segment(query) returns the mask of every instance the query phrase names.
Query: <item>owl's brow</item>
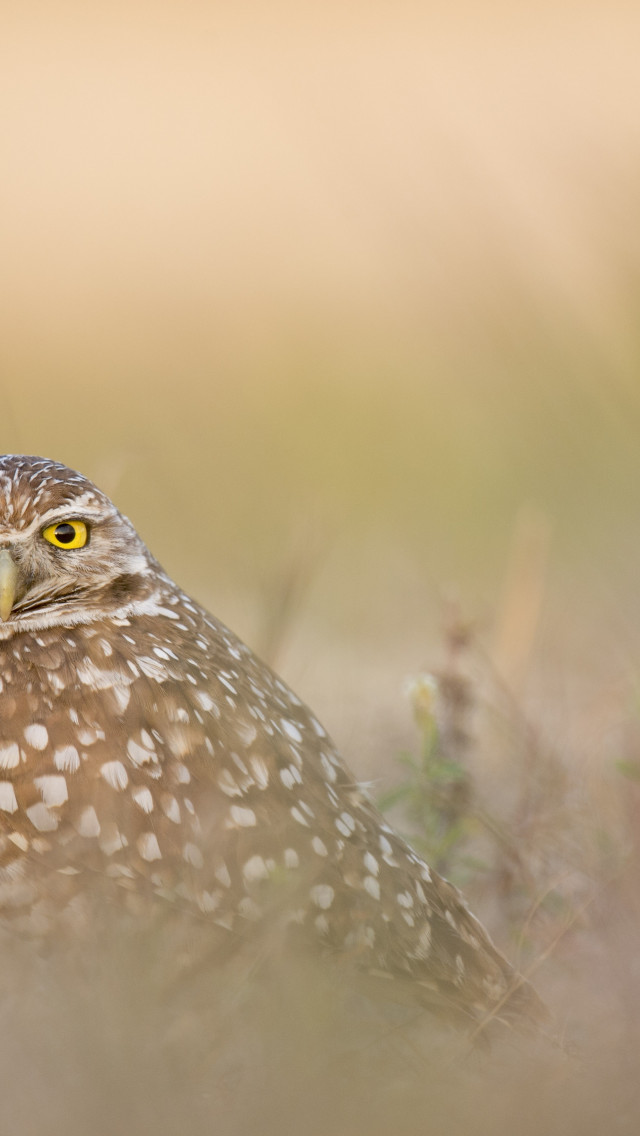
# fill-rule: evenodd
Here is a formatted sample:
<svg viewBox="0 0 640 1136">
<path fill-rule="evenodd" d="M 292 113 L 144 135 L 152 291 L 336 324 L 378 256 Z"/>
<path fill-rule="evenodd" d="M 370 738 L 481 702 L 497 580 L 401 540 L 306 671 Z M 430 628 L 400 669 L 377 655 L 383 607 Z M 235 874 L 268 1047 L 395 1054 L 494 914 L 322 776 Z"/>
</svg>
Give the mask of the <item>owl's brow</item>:
<svg viewBox="0 0 640 1136">
<path fill-rule="evenodd" d="M 72 503 L 65 503 L 64 505 L 49 509 L 34 519 L 29 526 L 21 531 L 13 531 L 11 535 L 14 540 L 26 540 L 35 532 L 56 521 L 73 520 L 85 520 L 89 522 L 103 521 L 117 514 L 117 510 L 113 507 L 109 509 L 98 507 L 83 506 L 79 508 L 74 508 Z"/>
</svg>

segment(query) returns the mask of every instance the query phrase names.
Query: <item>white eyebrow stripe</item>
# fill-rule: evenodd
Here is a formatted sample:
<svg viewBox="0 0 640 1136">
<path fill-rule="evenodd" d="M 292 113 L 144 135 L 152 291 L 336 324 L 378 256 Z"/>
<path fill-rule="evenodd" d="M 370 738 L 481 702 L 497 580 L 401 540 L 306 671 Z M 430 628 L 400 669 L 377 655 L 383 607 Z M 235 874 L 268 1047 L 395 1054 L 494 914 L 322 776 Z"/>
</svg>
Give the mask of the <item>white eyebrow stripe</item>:
<svg viewBox="0 0 640 1136">
<path fill-rule="evenodd" d="M 74 509 L 66 505 L 49 510 L 40 516 L 34 519 L 28 527 L 20 530 L 7 526 L 0 527 L 0 538 L 6 538 L 16 542 L 30 538 L 33 533 L 45 528 L 54 521 L 63 522 L 67 520 L 88 520 L 86 521 L 105 520 L 116 515 L 116 510 L 107 512 L 103 510 L 86 507 Z"/>
<path fill-rule="evenodd" d="M 118 514 L 116 509 L 107 510 L 96 507 L 82 506 L 78 503 L 75 508 L 70 504 L 66 504 L 49 510 L 42 514 L 35 523 L 35 527 L 39 527 L 45 525 L 47 521 L 59 519 L 81 520 L 85 518 L 93 520 L 98 519 L 107 519 Z"/>
</svg>

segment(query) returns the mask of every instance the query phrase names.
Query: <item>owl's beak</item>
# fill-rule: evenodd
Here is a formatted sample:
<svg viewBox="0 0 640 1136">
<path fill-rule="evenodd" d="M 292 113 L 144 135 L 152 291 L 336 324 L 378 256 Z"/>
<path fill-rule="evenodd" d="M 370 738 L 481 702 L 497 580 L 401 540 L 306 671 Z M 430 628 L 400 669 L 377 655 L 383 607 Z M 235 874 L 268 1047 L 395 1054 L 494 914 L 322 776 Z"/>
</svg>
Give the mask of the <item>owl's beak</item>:
<svg viewBox="0 0 640 1136">
<path fill-rule="evenodd" d="M 11 555 L 7 550 L 3 548 L 0 552 L 0 618 L 4 623 L 9 619 L 17 594 L 20 574 L 17 566 Z"/>
</svg>

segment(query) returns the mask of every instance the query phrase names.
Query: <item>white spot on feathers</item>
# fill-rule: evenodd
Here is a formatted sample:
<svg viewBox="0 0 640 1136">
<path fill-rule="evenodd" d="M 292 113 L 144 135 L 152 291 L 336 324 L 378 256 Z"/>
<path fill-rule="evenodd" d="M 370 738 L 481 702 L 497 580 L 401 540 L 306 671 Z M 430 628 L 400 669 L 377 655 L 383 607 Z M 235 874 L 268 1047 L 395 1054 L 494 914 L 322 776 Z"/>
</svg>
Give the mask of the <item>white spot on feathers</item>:
<svg viewBox="0 0 640 1136">
<path fill-rule="evenodd" d="M 300 824 L 308 827 L 308 822 L 298 807 L 295 806 L 290 809 L 291 816 Z"/>
<path fill-rule="evenodd" d="M 219 905 L 221 897 L 221 893 L 217 892 L 213 892 L 203 891 L 198 899 L 199 906 L 203 913 L 209 913 L 215 910 Z"/>
<path fill-rule="evenodd" d="M 127 744 L 127 753 L 132 762 L 138 767 L 151 762 L 158 761 L 155 752 L 143 747 L 130 738 Z"/>
<path fill-rule="evenodd" d="M 266 761 L 261 757 L 257 755 L 252 755 L 249 759 L 249 766 L 259 789 L 265 790 L 269 783 L 269 770 Z"/>
<path fill-rule="evenodd" d="M 380 898 L 380 886 L 379 881 L 374 877 L 368 874 L 363 881 L 363 885 L 365 889 L 374 899 L 379 900 Z"/>
<path fill-rule="evenodd" d="M 18 808 L 18 804 L 13 784 L 9 781 L 0 782 L 0 810 L 11 813 L 14 813 Z"/>
<path fill-rule="evenodd" d="M 96 837 L 100 835 L 100 826 L 94 806 L 86 806 L 83 810 L 77 823 L 76 828 L 79 834 L 84 837 Z"/>
<path fill-rule="evenodd" d="M 183 859 L 197 869 L 202 869 L 204 862 L 204 860 L 202 852 L 198 846 L 191 842 L 185 844 L 183 851 Z"/>
<path fill-rule="evenodd" d="M 142 786 L 132 790 L 132 796 L 134 801 L 143 812 L 150 813 L 154 807 L 153 797 L 148 787 Z"/>
<path fill-rule="evenodd" d="M 415 951 L 415 957 L 423 959 L 427 958 L 431 948 L 431 941 L 432 933 L 430 923 L 425 923 L 420 932 L 418 938 L 418 944 Z"/>
<path fill-rule="evenodd" d="M 290 739 L 298 743 L 302 742 L 302 734 L 295 724 L 286 719 L 281 719 L 281 725 L 284 732 Z"/>
<path fill-rule="evenodd" d="M 243 865 L 242 872 L 245 881 L 252 882 L 267 879 L 269 874 L 267 866 L 263 858 L 259 855 L 254 855 Z"/>
<path fill-rule="evenodd" d="M 16 743 L 10 743 L 0 746 L 0 768 L 7 769 L 17 767 L 20 761 L 20 751 Z"/>
<path fill-rule="evenodd" d="M 152 832 L 145 832 L 138 837 L 137 846 L 140 856 L 146 861 L 150 862 L 161 858 L 161 853 L 156 835 Z"/>
<path fill-rule="evenodd" d="M 405 908 L 411 908 L 413 905 L 413 898 L 410 893 L 408 891 L 397 894 L 396 898 L 399 905 Z"/>
<path fill-rule="evenodd" d="M 49 811 L 43 802 L 39 802 L 26 810 L 26 814 L 31 822 L 38 831 L 43 832 L 51 832 L 57 829 L 59 822 L 59 818 Z"/>
<path fill-rule="evenodd" d="M 161 799 L 161 807 L 168 819 L 175 823 L 181 823 L 181 816 L 179 804 L 174 795 L 164 793 Z"/>
<path fill-rule="evenodd" d="M 231 797 L 244 795 L 242 790 L 229 770 L 223 768 L 218 777 L 218 785 L 222 792 Z"/>
<path fill-rule="evenodd" d="M 235 723 L 235 732 L 245 746 L 250 746 L 255 740 L 257 736 L 257 729 L 252 723 L 240 722 Z"/>
<path fill-rule="evenodd" d="M 283 785 L 288 789 L 292 789 L 295 783 L 295 781 L 289 768 L 280 768 L 279 773 L 280 779 Z"/>
<path fill-rule="evenodd" d="M 29 841 L 22 833 L 14 832 L 9 834 L 8 839 L 17 847 L 26 852 L 29 848 Z"/>
<path fill-rule="evenodd" d="M 251 809 L 236 805 L 232 805 L 230 811 L 231 817 L 234 823 L 240 827 L 251 827 L 256 825 L 256 813 Z"/>
<path fill-rule="evenodd" d="M 162 682 L 169 678 L 169 671 L 156 659 L 146 656 L 137 656 L 136 661 L 142 673 L 158 682 Z"/>
<path fill-rule="evenodd" d="M 42 795 L 43 803 L 48 807 L 54 807 L 64 804 L 68 799 L 68 790 L 65 777 L 61 775 L 46 775 L 34 779 L 34 783 Z"/>
<path fill-rule="evenodd" d="M 99 845 L 102 852 L 106 855 L 112 855 L 126 846 L 126 841 L 121 834 L 115 824 L 111 822 L 103 827 L 99 840 Z"/>
<path fill-rule="evenodd" d="M 225 888 L 229 888 L 231 885 L 231 877 L 228 869 L 226 863 L 221 863 L 214 873 L 216 878 Z"/>
<path fill-rule="evenodd" d="M 326 779 L 330 782 L 334 783 L 337 779 L 337 775 L 336 771 L 326 755 L 321 753 L 320 758 L 320 762 L 324 771 Z"/>
<path fill-rule="evenodd" d="M 124 714 L 129 704 L 131 695 L 129 686 L 117 684 L 111 688 L 111 696 L 116 700 L 117 709 L 120 714 Z"/>
<path fill-rule="evenodd" d="M 35 749 L 40 751 L 45 749 L 49 740 L 48 732 L 45 726 L 41 724 L 34 723 L 26 727 L 24 731 L 24 736 L 27 743 Z"/>
<path fill-rule="evenodd" d="M 102 776 L 107 783 L 117 790 L 122 790 L 126 788 L 128 783 L 128 774 L 124 765 L 121 761 L 115 760 L 103 764 L 100 771 Z"/>
<path fill-rule="evenodd" d="M 203 711 L 211 711 L 215 705 L 214 700 L 209 693 L 205 691 L 198 690 L 194 692 L 194 699 Z"/>
<path fill-rule="evenodd" d="M 100 740 L 105 740 L 105 735 L 103 731 L 99 729 L 89 728 L 83 728 L 78 731 L 78 739 L 81 745 L 85 746 L 89 746 Z"/>
<path fill-rule="evenodd" d="M 310 897 L 312 902 L 318 907 L 325 910 L 329 908 L 333 902 L 335 894 L 334 890 L 329 884 L 319 884 L 313 886 L 310 890 Z"/>
<path fill-rule="evenodd" d="M 71 745 L 56 747 L 54 754 L 54 765 L 60 772 L 76 772 L 80 765 L 80 758 L 76 747 Z"/>
</svg>

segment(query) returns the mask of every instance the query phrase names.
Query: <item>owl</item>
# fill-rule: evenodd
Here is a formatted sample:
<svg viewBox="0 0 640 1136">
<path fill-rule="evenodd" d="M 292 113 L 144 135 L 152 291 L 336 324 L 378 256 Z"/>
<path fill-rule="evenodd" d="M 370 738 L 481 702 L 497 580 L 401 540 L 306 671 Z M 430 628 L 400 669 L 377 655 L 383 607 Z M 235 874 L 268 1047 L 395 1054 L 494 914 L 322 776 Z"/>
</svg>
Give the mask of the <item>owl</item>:
<svg viewBox="0 0 640 1136">
<path fill-rule="evenodd" d="M 437 875 L 384 820 L 348 769 L 316 715 L 243 642 L 178 587 L 148 551 L 130 521 L 88 479 L 59 463 L 38 457 L 8 455 L 0 458 L 0 919 L 21 934 L 46 937 L 61 923 L 80 929 L 90 919 L 95 896 L 141 920 L 157 910 L 190 912 L 218 952 L 232 955 L 237 943 L 268 934 L 275 924 L 313 959 L 338 958 L 350 972 L 402 1002 L 408 999 L 475 1029 L 485 1018 L 537 1020 L 544 1016 L 538 997 L 498 951 L 455 887 Z"/>
</svg>

